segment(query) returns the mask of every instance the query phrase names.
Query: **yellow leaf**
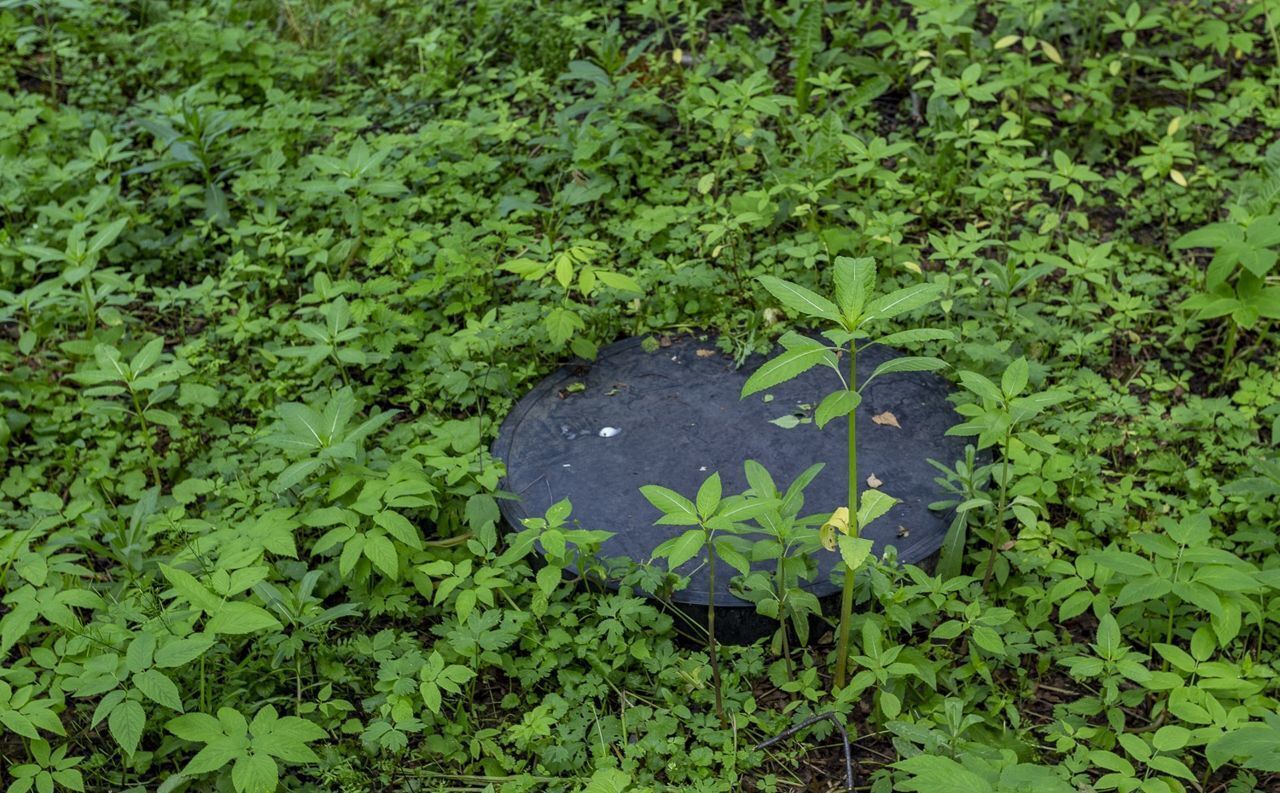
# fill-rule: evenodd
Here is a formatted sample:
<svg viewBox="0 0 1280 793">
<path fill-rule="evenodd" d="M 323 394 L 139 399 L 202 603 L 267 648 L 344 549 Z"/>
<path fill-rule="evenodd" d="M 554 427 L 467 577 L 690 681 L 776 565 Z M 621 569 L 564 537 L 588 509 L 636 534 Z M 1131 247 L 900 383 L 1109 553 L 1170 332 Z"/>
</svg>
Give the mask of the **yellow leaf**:
<svg viewBox="0 0 1280 793">
<path fill-rule="evenodd" d="M 847 507 L 839 507 L 820 528 L 820 539 L 824 547 L 828 550 L 835 550 L 837 546 L 837 532 L 848 535 L 849 531 L 849 511 Z"/>
<path fill-rule="evenodd" d="M 673 62 L 678 65 L 682 64 L 683 56 L 683 51 L 679 48 L 675 48 L 671 53 L 671 57 Z"/>
<path fill-rule="evenodd" d="M 1005 49 L 1015 44 L 1020 40 L 1020 36 L 1011 34 L 1000 39 L 995 43 L 994 48 L 997 50 Z"/>
<path fill-rule="evenodd" d="M 1041 48 L 1044 53 L 1054 64 L 1063 65 L 1063 60 L 1058 50 L 1052 45 L 1045 41 L 1041 41 Z"/>
<path fill-rule="evenodd" d="M 1170 178 L 1178 185 L 1185 188 L 1188 184 L 1186 177 L 1179 171 L 1175 169 L 1170 171 Z"/>
<path fill-rule="evenodd" d="M 922 270 L 919 264 L 911 261 L 907 261 L 903 263 L 904 268 L 912 272 L 917 274 L 921 274 Z"/>
<path fill-rule="evenodd" d="M 1167 135 L 1171 137 L 1177 133 L 1181 127 L 1182 117 L 1176 117 L 1168 124 Z"/>
</svg>

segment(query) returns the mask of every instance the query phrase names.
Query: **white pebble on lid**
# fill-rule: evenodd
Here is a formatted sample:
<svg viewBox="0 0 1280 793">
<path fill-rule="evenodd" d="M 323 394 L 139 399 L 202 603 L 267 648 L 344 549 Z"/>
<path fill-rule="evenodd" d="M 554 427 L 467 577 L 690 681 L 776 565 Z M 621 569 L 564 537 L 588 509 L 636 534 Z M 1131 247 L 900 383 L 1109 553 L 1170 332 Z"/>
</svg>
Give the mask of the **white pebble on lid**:
<svg viewBox="0 0 1280 793">
<path fill-rule="evenodd" d="M 604 427 L 598 433 L 601 438 L 609 438 L 618 435 L 621 431 L 621 429 L 614 427 Z"/>
</svg>

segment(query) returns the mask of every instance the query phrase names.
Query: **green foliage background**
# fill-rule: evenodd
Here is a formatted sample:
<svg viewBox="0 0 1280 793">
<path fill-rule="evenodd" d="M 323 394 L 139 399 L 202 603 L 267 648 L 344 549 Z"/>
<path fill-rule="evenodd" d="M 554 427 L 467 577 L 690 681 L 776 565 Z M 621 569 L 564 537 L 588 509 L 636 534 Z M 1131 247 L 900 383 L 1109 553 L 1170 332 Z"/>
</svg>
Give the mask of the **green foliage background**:
<svg viewBox="0 0 1280 793">
<path fill-rule="evenodd" d="M 1275 3 L 1051 1 L 965 2 L 425 2 L 0 0 L 0 753 L 7 790 L 820 790 L 842 775 L 829 721 L 762 751 L 751 747 L 806 716 L 834 709 L 851 725 L 862 788 L 878 791 L 1275 791 L 1280 764 L 1277 694 L 1280 363 L 1273 332 L 1280 305 L 1274 272 L 1280 165 Z M 486 448 L 510 404 L 559 361 L 624 336 L 715 329 L 725 351 L 744 358 L 793 324 L 753 282 L 768 273 L 827 291 L 831 259 L 873 255 L 889 284 L 941 283 L 946 326 L 960 341 L 924 351 L 998 381 L 1011 360 L 1028 357 L 1030 388 L 1066 390 L 1072 399 L 999 448 L 1013 505 L 999 516 L 983 498 L 1002 471 L 958 462 L 949 476 L 973 542 L 957 578 L 884 564 L 859 571 L 852 687 L 824 701 L 827 642 L 795 651 L 795 676 L 768 645 L 725 651 L 726 728 L 714 717 L 706 654 L 677 642 L 678 622 L 641 595 L 660 573 L 633 570 L 619 593 L 588 592 L 541 576 L 496 527 L 500 466 Z M 989 592 L 979 582 L 993 524 L 1008 530 Z"/>
</svg>

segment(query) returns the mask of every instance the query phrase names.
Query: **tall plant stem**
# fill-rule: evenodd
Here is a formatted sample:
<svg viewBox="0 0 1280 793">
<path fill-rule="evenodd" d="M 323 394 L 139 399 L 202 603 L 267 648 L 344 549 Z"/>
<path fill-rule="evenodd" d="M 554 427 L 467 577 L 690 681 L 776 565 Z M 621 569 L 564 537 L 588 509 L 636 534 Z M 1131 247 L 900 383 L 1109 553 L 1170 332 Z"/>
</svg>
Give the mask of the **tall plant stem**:
<svg viewBox="0 0 1280 793">
<path fill-rule="evenodd" d="M 983 590 L 985 591 L 992 576 L 1000 542 L 1001 529 L 1004 524 L 1004 515 L 1007 504 L 1007 490 L 1009 470 L 1009 445 L 1011 441 L 1011 433 L 1005 436 L 998 510 L 992 530 L 992 543 L 983 580 Z"/>
<path fill-rule="evenodd" d="M 721 680 L 718 659 L 718 648 L 715 636 L 715 569 L 715 551 L 711 541 L 711 535 L 708 531 L 706 547 L 708 552 L 709 586 L 710 591 L 707 614 L 708 628 L 708 640 L 709 652 L 715 697 L 715 703 L 717 715 L 721 722 L 725 722 L 725 714 L 723 704 Z"/>
<path fill-rule="evenodd" d="M 784 573 L 784 561 L 788 550 L 784 548 L 776 563 L 776 585 L 779 590 L 778 594 L 779 600 L 779 617 L 781 636 L 781 646 L 784 663 L 785 676 L 788 683 L 792 678 L 793 672 L 789 641 L 789 630 L 786 615 L 786 597 L 787 591 Z"/>
<path fill-rule="evenodd" d="M 854 570 L 846 568 L 844 572 L 836 663 L 834 680 L 835 688 L 843 688 L 845 684 L 854 586 Z M 857 413 L 855 408 L 847 417 L 848 431 L 848 502 L 850 533 L 856 537 L 860 527 L 857 524 L 858 494 L 857 450 L 856 441 Z M 856 362 L 857 356 L 856 339 L 850 343 L 849 368 L 849 388 L 853 390 L 857 388 Z"/>
</svg>

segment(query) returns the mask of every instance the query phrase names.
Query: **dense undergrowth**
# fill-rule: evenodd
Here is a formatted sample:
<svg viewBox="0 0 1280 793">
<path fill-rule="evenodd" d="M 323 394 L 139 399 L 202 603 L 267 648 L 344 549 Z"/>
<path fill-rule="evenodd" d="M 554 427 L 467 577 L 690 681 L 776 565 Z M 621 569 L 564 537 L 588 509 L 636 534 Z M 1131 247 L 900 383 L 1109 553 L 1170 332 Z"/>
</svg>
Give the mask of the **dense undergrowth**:
<svg viewBox="0 0 1280 793">
<path fill-rule="evenodd" d="M 761 750 L 754 746 L 808 716 L 833 710 L 849 724 L 860 790 L 1260 792 L 1280 786 L 1277 660 L 1280 384 L 1275 273 L 1280 166 L 1275 2 L 1020 0 L 1005 2 L 428 2 L 0 0 L 0 753 L 7 790 L 738 790 L 835 790 L 844 771 L 830 720 Z M 496 524 L 501 466 L 486 449 L 508 407 L 559 361 L 621 337 L 714 329 L 727 353 L 761 351 L 795 322 L 754 281 L 769 273 L 827 292 L 836 255 L 874 257 L 888 285 L 940 284 L 942 308 L 928 319 L 957 337 L 920 350 L 999 383 L 1010 362 L 1027 357 L 1028 390 L 1058 389 L 1069 398 L 1016 433 L 986 432 L 997 467 L 947 460 L 970 540 L 958 577 L 875 563 L 857 571 L 849 687 L 829 697 L 830 630 L 791 650 L 794 674 L 772 645 L 722 649 L 724 724 L 715 714 L 707 654 L 677 639 L 679 623 L 641 594 L 655 576 L 638 569 L 615 594 L 535 577 L 526 544 L 508 545 Z M 989 587 L 981 581 L 991 542 L 1000 549 Z"/>
</svg>

